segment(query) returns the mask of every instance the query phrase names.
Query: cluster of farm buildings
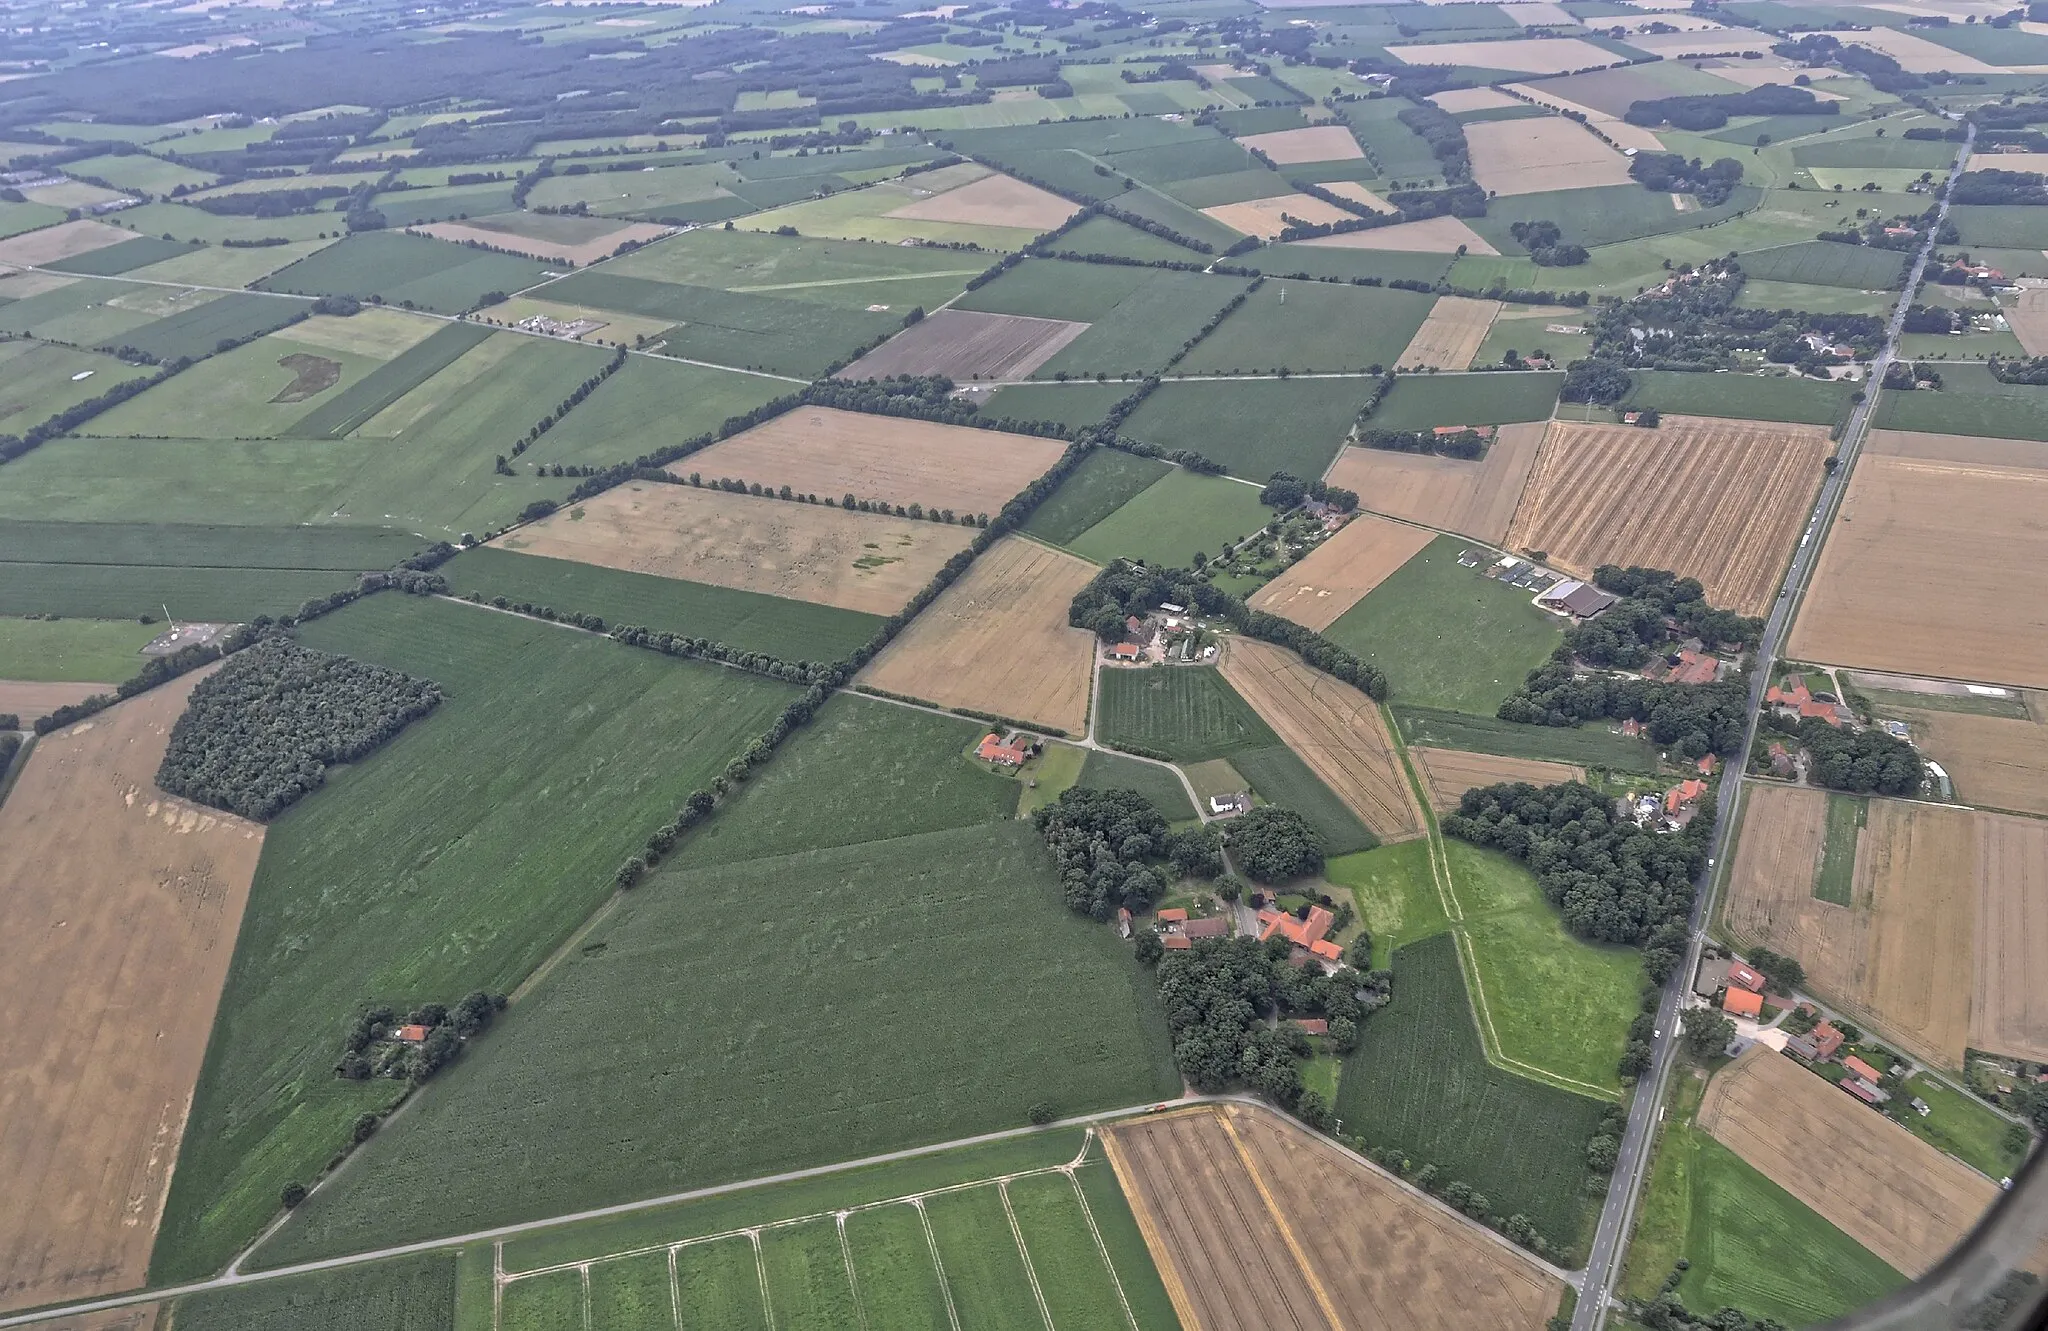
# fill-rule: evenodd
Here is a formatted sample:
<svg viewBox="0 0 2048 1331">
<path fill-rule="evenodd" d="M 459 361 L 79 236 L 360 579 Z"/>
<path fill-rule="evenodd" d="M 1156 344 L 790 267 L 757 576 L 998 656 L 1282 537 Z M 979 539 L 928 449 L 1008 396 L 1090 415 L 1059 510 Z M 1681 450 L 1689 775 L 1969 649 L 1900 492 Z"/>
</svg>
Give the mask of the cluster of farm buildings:
<svg viewBox="0 0 2048 1331">
<path fill-rule="evenodd" d="M 1127 616 L 1123 638 L 1106 649 L 1106 658 L 1110 663 L 1129 665 L 1160 664 L 1213 664 L 1218 654 L 1217 644 L 1205 641 L 1215 630 L 1204 620 L 1197 618 L 1182 606 L 1168 601 L 1148 616 Z"/>
<path fill-rule="evenodd" d="M 1257 906 L 1247 930 L 1262 942 L 1281 937 L 1292 944 L 1289 959 L 1295 966 L 1319 965 L 1327 974 L 1342 965 L 1343 950 L 1330 936 L 1337 927 L 1336 915 L 1326 906 L 1314 902 L 1291 912 L 1269 903 Z M 1166 951 L 1188 951 L 1196 939 L 1230 937 L 1239 933 L 1234 909 L 1207 916 L 1192 916 L 1186 908 L 1161 908 L 1153 915 L 1152 926 Z M 1127 938 L 1140 926 L 1128 909 L 1118 910 L 1119 931 Z"/>
<path fill-rule="evenodd" d="M 1740 1033 L 1729 1052 L 1738 1055 L 1765 1026 L 1765 1007 L 1819 1016 L 1814 1006 L 1789 996 L 1770 994 L 1767 977 L 1737 958 L 1703 956 L 1693 982 L 1696 999 L 1714 1005 L 1734 1019 L 1754 1024 L 1750 1037 Z M 1880 1108 L 1894 1098 L 1881 1084 L 1887 1077 L 1904 1075 L 1903 1065 L 1881 1070 L 1857 1054 L 1841 1052 L 1850 1044 L 1848 1034 L 1830 1020 L 1820 1019 L 1806 1031 L 1784 1037 L 1781 1052 L 1833 1082 L 1847 1094 L 1867 1105 Z M 1931 1111 L 1924 1101 L 1914 1097 L 1910 1106 L 1924 1117 Z M 1839 1062 L 1839 1076 L 1833 1072 Z"/>
</svg>

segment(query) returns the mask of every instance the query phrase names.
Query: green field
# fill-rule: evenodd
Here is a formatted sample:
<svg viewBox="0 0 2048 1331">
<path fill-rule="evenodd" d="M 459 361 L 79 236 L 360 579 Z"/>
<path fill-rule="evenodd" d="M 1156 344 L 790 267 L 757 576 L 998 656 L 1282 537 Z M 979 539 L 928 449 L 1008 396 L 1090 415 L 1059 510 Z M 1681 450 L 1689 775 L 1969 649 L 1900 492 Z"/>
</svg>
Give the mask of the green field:
<svg viewBox="0 0 2048 1331">
<path fill-rule="evenodd" d="M 173 436 L 220 439 L 268 439 L 296 433 L 296 424 L 362 383 L 383 363 L 383 357 L 295 341 L 289 328 L 208 358 L 95 418 L 82 428 L 90 435 L 154 438 Z M 310 363 L 330 367 L 335 378 L 314 381 L 326 384 L 315 392 L 311 381 L 303 386 L 299 365 Z"/>
<path fill-rule="evenodd" d="M 585 270 L 546 287 L 547 299 L 676 321 L 679 325 L 663 335 L 662 349 L 671 355 L 732 367 L 807 378 L 817 376 L 869 343 L 900 328 L 906 309 L 879 312 L 843 308 L 822 303 L 629 277 L 613 271 Z"/>
<path fill-rule="evenodd" d="M 245 292 L 231 292 L 127 331 L 118 341 L 165 360 L 213 356 L 224 339 L 236 341 L 284 327 L 306 311 L 304 302 Z"/>
<path fill-rule="evenodd" d="M 1543 420 L 1550 416 L 1562 378 L 1562 374 L 1528 371 L 1475 375 L 1402 375 L 1366 422 L 1372 428 L 1392 430 L 1421 430 L 1449 424 L 1490 425 Z"/>
<path fill-rule="evenodd" d="M 1151 981 L 1112 932 L 1065 910 L 1036 831 L 1013 821 L 660 874 L 628 896 L 493 1034 L 498 1048 L 455 1065 L 394 1125 L 364 1148 L 367 1159 L 309 1200 L 263 1256 L 275 1264 L 500 1221 L 506 1222 L 1020 1124 L 1028 1104 L 1044 1099 L 1069 1112 L 1140 1102 L 1178 1089 Z M 989 882 L 1004 884 L 1002 948 L 965 946 L 990 921 Z M 772 998 L 734 1003 L 756 976 L 776 976 Z M 533 1141 L 580 1143 L 572 1149 L 533 1155 Z"/>
<path fill-rule="evenodd" d="M 1110 308 L 1089 320 L 1091 327 L 1031 374 L 1044 380 L 1062 374 L 1085 377 L 1097 375 L 1141 375 L 1162 370 L 1173 355 L 1200 333 L 1202 326 L 1248 285 L 1245 280 L 1154 269 L 1135 269 L 1146 278 Z M 1092 274 L 1121 271 L 1100 265 L 1085 265 L 1084 286 L 1101 281 Z M 1075 265 L 1057 265 L 1070 270 Z"/>
<path fill-rule="evenodd" d="M 609 626 L 631 625 L 709 639 L 788 660 L 829 662 L 843 659 L 872 638 L 883 622 L 879 616 L 767 595 L 480 546 L 464 553 L 441 570 L 456 595 L 472 592 L 601 616 Z"/>
<path fill-rule="evenodd" d="M 1815 898 L 1845 906 L 1852 902 L 1854 864 L 1858 839 L 1867 817 L 1868 801 L 1836 793 L 1827 795 L 1828 806 L 1825 843 L 1821 862 L 1812 887 Z"/>
<path fill-rule="evenodd" d="M 291 433 L 302 439 L 341 438 L 369 423 L 374 417 L 495 336 L 489 330 L 467 322 L 447 324 L 351 381 L 292 424 Z M 597 352 L 581 357 L 593 372 L 597 367 Z M 564 348 L 563 357 L 576 356 L 575 351 Z"/>
<path fill-rule="evenodd" d="M 40 266 L 56 271 L 84 275 L 113 276 L 183 254 L 191 247 L 186 243 L 149 236 L 138 236 L 132 239 L 46 263 Z"/>
<path fill-rule="evenodd" d="M 1090 789 L 1132 788 L 1147 799 L 1171 822 L 1194 820 L 1198 817 L 1182 783 L 1169 769 L 1105 750 L 1096 750 L 1089 753 L 1075 785 Z"/>
<path fill-rule="evenodd" d="M 1745 276 L 1761 280 L 1880 290 L 1898 287 L 1910 257 L 1902 253 L 1856 245 L 1814 241 L 1768 249 L 1743 255 L 1740 262 Z"/>
<path fill-rule="evenodd" d="M 144 378 L 156 372 L 154 367 L 135 366 L 103 354 L 22 339 L 0 341 L 0 420 L 6 420 L 17 434 L 122 383 Z"/>
<path fill-rule="evenodd" d="M 1198 762 L 1279 744 L 1278 738 L 1214 668 L 1201 666 L 1107 669 L 1101 672 L 1098 736 L 1105 742 L 1160 752 L 1176 763 Z"/>
<path fill-rule="evenodd" d="M 1452 888 L 1464 913 L 1463 931 L 1470 939 L 1499 1052 L 1506 1058 L 1610 1092 L 1621 1089 L 1616 1069 L 1644 982 L 1640 953 L 1627 947 L 1597 945 L 1575 938 L 1564 928 L 1555 907 L 1545 899 L 1532 872 L 1510 856 L 1447 838 L 1444 847 Z"/>
<path fill-rule="evenodd" d="M 377 1328 L 381 1331 L 447 1331 L 455 1304 L 457 1259 L 453 1253 L 442 1252 L 185 1296 L 175 1301 L 175 1323 L 183 1331 L 241 1331 L 258 1325 L 269 1331 L 337 1331 L 341 1328 Z"/>
<path fill-rule="evenodd" d="M 629 357 L 625 365 L 523 455 L 525 461 L 606 466 L 648 455 L 659 448 L 715 431 L 729 418 L 739 416 L 788 393 L 796 386 L 784 381 L 648 357 Z"/>
<path fill-rule="evenodd" d="M 1530 592 L 1505 585 L 1459 565 L 1456 558 L 1467 543 L 1439 536 L 1325 630 L 1326 637 L 1380 667 L 1388 677 L 1391 696 L 1404 705 L 1492 717 L 1500 701 L 1523 684 L 1529 671 L 1544 663 L 1562 638 L 1561 620 L 1533 607 Z"/>
<path fill-rule="evenodd" d="M 1187 567 L 1198 551 L 1215 558 L 1224 544 L 1237 542 L 1260 531 L 1276 515 L 1259 501 L 1260 489 L 1234 480 L 1174 468 L 1099 522 L 1065 543 L 1069 549 L 1101 565 L 1123 556 L 1167 567 Z"/>
<path fill-rule="evenodd" d="M 0 618 L 0 679 L 22 681 L 70 681 L 117 684 L 137 674 L 144 662 L 139 649 L 164 630 L 162 625 L 146 626 L 132 620 L 104 620 L 86 619 L 38 620 Z M 14 581 L 10 566 L 0 565 L 8 574 L 8 583 Z"/>
<path fill-rule="evenodd" d="M 1843 313 L 1887 315 L 1896 303 L 1898 293 L 1890 291 L 1866 291 L 1847 287 L 1784 283 L 1753 279 L 1746 281 L 1735 302 L 1737 308 L 1774 310 L 1791 309 L 1815 313 Z"/>
<path fill-rule="evenodd" d="M 1166 382 L 1125 423 L 1124 434 L 1171 449 L 1188 448 L 1225 466 L 1230 474 L 1262 483 L 1275 471 L 1286 471 L 1307 480 L 1319 479 L 1334 459 L 1349 428 L 1372 389 L 1374 380 L 1362 378 Z"/>
<path fill-rule="evenodd" d="M 742 672 L 674 660 L 540 622 L 437 601 L 384 593 L 303 627 L 305 644 L 395 667 L 439 682 L 447 701 L 366 760 L 331 773 L 326 789 L 300 802 L 270 826 L 152 1263 L 159 1280 L 214 1270 L 272 1214 L 283 1181 L 308 1180 L 341 1145 L 356 1114 L 391 1101 L 393 1084 L 344 1082 L 331 1073 L 340 1025 L 361 1002 L 449 1001 L 472 989 L 511 990 L 612 892 L 612 872 L 622 858 L 759 733 L 796 690 Z"/>
<path fill-rule="evenodd" d="M 1391 966 L 1393 953 L 1406 945 L 1448 930 L 1450 925 L 1442 894 L 1430 868 L 1430 847 L 1427 839 L 1416 839 L 1328 860 L 1323 874 L 1330 883 L 1350 889 L 1361 922 L 1372 938 L 1372 966 L 1383 969 Z"/>
<path fill-rule="evenodd" d="M 892 216 L 897 210 L 920 201 L 912 186 L 891 182 L 838 191 L 823 198 L 809 198 L 811 182 L 796 182 L 803 191 L 800 201 L 745 217 L 739 224 L 758 231 L 772 231 L 785 226 L 794 227 L 800 235 L 833 237 L 889 244 L 917 241 L 974 245 L 989 251 L 1020 251 L 1039 233 L 1039 228 Z M 968 183 L 967 178 L 987 175 L 976 167 L 942 168 L 950 177 L 925 184 L 930 177 L 919 178 L 918 187 L 935 189 Z M 763 202 L 776 202 L 775 195 L 761 195 Z M 785 197 L 796 189 L 777 191 Z"/>
<path fill-rule="evenodd" d="M 1271 745 L 1235 754 L 1230 761 L 1256 794 L 1271 803 L 1295 810 L 1309 823 L 1326 857 L 1367 851 L 1378 845 L 1377 835 L 1286 745 Z"/>
<path fill-rule="evenodd" d="M 1430 293 L 1281 280 L 1268 280 L 1175 368 L 1191 374 L 1275 371 L 1341 371 L 1393 365 L 1436 302 Z"/>
<path fill-rule="evenodd" d="M 1945 385 L 1941 391 L 1882 391 L 1872 424 L 1881 428 L 2048 441 L 2048 388 L 2002 384 L 1980 365 L 1943 365 L 1940 371 Z"/>
<path fill-rule="evenodd" d="M 1391 710 L 1405 743 L 1517 757 L 1539 758 L 1622 772 L 1656 773 L 1659 763 L 1657 747 L 1644 740 L 1628 738 L 1602 724 L 1571 728 L 1527 725 L 1502 721 L 1494 717 L 1396 703 Z"/>
<path fill-rule="evenodd" d="M 1891 1107 L 1897 1110 L 1889 1115 L 1913 1133 L 1994 1180 L 2016 1175 L 2026 1154 L 2008 1149 L 2006 1138 L 2010 1124 L 1978 1100 L 1922 1071 L 1908 1079 Z M 1931 1112 L 1924 1118 L 1907 1103 L 1916 1096 L 1928 1104 Z"/>
<path fill-rule="evenodd" d="M 2036 250 L 2048 248 L 2048 209 L 2025 205 L 1960 205 L 1950 208 L 1949 220 L 1956 226 L 1963 245 Z"/>
<path fill-rule="evenodd" d="M 1453 255 L 1439 253 L 1370 250 L 1320 246 L 1304 242 L 1269 245 L 1241 257 L 1233 262 L 1270 275 L 1302 275 L 1311 279 L 1332 279 L 1347 282 L 1357 278 L 1376 279 L 1383 283 L 1401 279 L 1434 284 L 1451 269 Z"/>
<path fill-rule="evenodd" d="M 1055 544 L 1067 544 L 1109 518 L 1142 492 L 1175 470 L 1169 462 L 1139 457 L 1116 449 L 1098 448 L 1091 451 L 1052 494 L 1035 508 L 1021 530 Z M 1013 392 L 1037 392 L 1043 395 L 1064 396 L 1089 389 L 1027 389 L 1003 389 L 997 397 Z"/>
<path fill-rule="evenodd" d="M 966 280 L 987 269 L 987 259 L 971 253 L 811 237 L 790 238 L 754 231 L 699 228 L 664 240 L 604 265 L 604 272 L 668 283 L 754 293 L 861 310 L 873 303 L 937 305 L 963 288 Z M 749 163 L 749 170 L 767 166 L 765 161 Z M 800 159 L 780 158 L 773 161 L 796 163 Z"/>
<path fill-rule="evenodd" d="M 1070 380 L 1060 384 L 1011 384 L 981 398 L 980 418 L 988 420 L 1049 421 L 1076 431 L 1101 423 L 1113 406 L 1131 393 L 1136 385 L 1119 381 L 1099 382 Z"/>
<path fill-rule="evenodd" d="M 169 293 L 116 279 L 86 277 L 0 305 L 0 331 L 83 347 L 116 346 L 128 340 L 127 334 L 168 314 L 182 293 Z"/>
<path fill-rule="evenodd" d="M 1851 395 L 1859 389 L 1853 382 L 1809 379 L 1787 375 L 1725 375 L 1632 369 L 1633 387 L 1621 405 L 1634 408 L 1649 407 L 1671 413 L 1824 425 L 1832 425 L 1846 416 Z M 1584 408 L 1569 405 L 1559 407 L 1560 418 L 1578 419 Z"/>
<path fill-rule="evenodd" d="M 1089 219 L 1061 236 L 1052 246 L 1058 252 L 1109 256 L 1134 259 L 1143 262 L 1188 262 L 1198 259 L 1196 252 L 1108 217 L 1098 216 Z"/>
<path fill-rule="evenodd" d="M 1495 1068 L 1483 1056 L 1452 937 L 1442 934 L 1400 948 L 1393 958 L 1393 1000 L 1363 1025 L 1358 1046 L 1346 1059 L 1336 1108 L 1350 1133 L 1371 1145 L 1399 1150 L 1416 1166 L 1436 1164 L 1439 1182 L 1463 1181 L 1485 1194 L 1496 1214 L 1524 1214 L 1554 1246 L 1570 1249 L 1577 1241 L 1594 1198 L 1585 1191 L 1585 1150 L 1608 1107 L 1601 1101 L 1562 1091 Z"/>
<path fill-rule="evenodd" d="M 1770 1317 L 1794 1328 L 1828 1320 L 1862 1307 L 1906 1283 L 1900 1275 L 1692 1123 L 1702 1086 L 1693 1074 L 1681 1070 L 1677 1098 L 1669 1114 L 1644 1196 L 1623 1292 L 1650 1297 L 1681 1256 L 1691 1263 L 1676 1291 L 1690 1309 L 1736 1307 L 1753 1317 Z"/>
<path fill-rule="evenodd" d="M 128 276 L 135 280 L 191 283 L 195 285 L 226 287 L 243 287 L 281 268 L 308 256 L 331 242 L 316 239 L 259 247 L 209 245 L 187 250 L 180 255 L 132 271 Z M 278 302 L 295 305 L 299 302 Z"/>
<path fill-rule="evenodd" d="M 261 280 L 260 289 L 308 295 L 336 294 L 368 298 L 374 296 L 388 304 L 415 307 L 443 314 L 458 314 L 474 308 L 485 293 L 496 291 L 512 294 L 541 280 L 547 266 L 521 257 L 480 250 L 397 231 L 370 231 L 355 234 Z"/>
<path fill-rule="evenodd" d="M 1873 136 L 1834 138 L 1796 145 L 1790 150 L 1794 164 L 1808 168 L 1909 168 L 1942 172 L 1952 164 L 1960 145 L 1943 142 L 1892 137 L 1880 138 Z"/>
<path fill-rule="evenodd" d="M 1670 196 L 1632 183 L 1516 195 L 1489 202 L 1487 216 L 1472 220 L 1473 229 L 1508 255 L 1527 252 L 1511 235 L 1514 221 L 1558 220 L 1566 239 L 1592 248 L 1694 230 L 1756 207 L 1763 195 L 1755 186 L 1738 185 L 1723 204 L 1681 212 L 1674 208 Z M 1582 285 L 1568 270 L 1553 273 L 1542 285 L 1571 290 Z"/>
<path fill-rule="evenodd" d="M 1030 257 L 961 297 L 954 307 L 979 312 L 1095 323 L 1107 318 L 1119 304 L 1155 281 L 1175 277 L 1185 279 L 1176 284 L 1213 288 L 1221 293 L 1210 309 L 1219 307 L 1246 284 L 1238 280 L 1206 281 L 1195 275 L 1179 274 L 1167 275 L 1139 266 L 1091 265 Z"/>
</svg>

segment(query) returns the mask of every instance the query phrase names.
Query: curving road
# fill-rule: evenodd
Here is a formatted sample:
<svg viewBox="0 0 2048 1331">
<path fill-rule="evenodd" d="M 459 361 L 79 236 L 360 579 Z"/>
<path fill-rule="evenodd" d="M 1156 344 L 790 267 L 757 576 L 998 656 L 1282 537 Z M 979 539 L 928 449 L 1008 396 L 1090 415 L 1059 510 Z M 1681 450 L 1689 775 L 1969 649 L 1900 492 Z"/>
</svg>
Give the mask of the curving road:
<svg viewBox="0 0 2048 1331">
<path fill-rule="evenodd" d="M 1655 1126 L 1661 1121 L 1669 1077 L 1677 1057 L 1679 1008 L 1698 964 L 1720 877 L 1716 870 L 1731 849 L 1741 778 L 1737 766 L 1730 768 L 1719 789 L 1709 865 L 1690 916 L 1690 942 L 1682 965 L 1668 981 L 1659 1003 L 1652 1065 L 1638 1085 L 1618 1159 L 1581 1282 L 1581 1297 L 1572 1321 L 1573 1331 L 1596 1331 L 1603 1326 L 1650 1158 Z M 1761 637 L 1751 682 L 1742 754 L 1746 754 L 1756 735 L 1772 663 L 1799 604 L 1865 438 L 1885 373 L 1893 362 L 1904 319 L 1948 211 L 1948 189 L 1963 170 L 1973 144 L 1975 125 L 1966 125 L 1964 141 L 1939 200 L 1937 218 L 1920 245 L 1887 329 L 1884 345 L 1870 368 L 1866 400 L 1853 408 L 1838 449 L 1838 464 L 1824 479 L 1811 516 Z"/>
</svg>

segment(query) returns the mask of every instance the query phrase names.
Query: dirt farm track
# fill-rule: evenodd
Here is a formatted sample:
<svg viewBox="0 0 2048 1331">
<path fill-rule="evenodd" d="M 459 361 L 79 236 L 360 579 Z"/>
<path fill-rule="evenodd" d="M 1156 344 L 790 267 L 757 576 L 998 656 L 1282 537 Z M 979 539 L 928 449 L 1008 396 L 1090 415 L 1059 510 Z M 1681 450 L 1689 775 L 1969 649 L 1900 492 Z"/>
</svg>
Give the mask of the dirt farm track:
<svg viewBox="0 0 2048 1331">
<path fill-rule="evenodd" d="M 1556 1311 L 1563 1285 L 1520 1252 L 1269 1110 L 1229 1104 L 1122 1122 L 1104 1131 L 1104 1143 L 1184 1325 L 1190 1331 L 1532 1331 Z"/>
<path fill-rule="evenodd" d="M 38 741 L 0 818 L 0 962 L 0 1161 L 0 1311 L 131 1289 L 142 1284 L 170 1176 L 263 838 L 263 827 L 165 795 L 152 784 L 169 732 L 205 672 L 194 672 Z"/>
<path fill-rule="evenodd" d="M 1920 1276 L 1953 1247 L 1999 1195 L 1995 1184 L 1784 1056 L 1758 1044 L 1712 1079 L 1696 1119 L 1700 1127 L 1880 1258 L 1909 1276 Z"/>
</svg>

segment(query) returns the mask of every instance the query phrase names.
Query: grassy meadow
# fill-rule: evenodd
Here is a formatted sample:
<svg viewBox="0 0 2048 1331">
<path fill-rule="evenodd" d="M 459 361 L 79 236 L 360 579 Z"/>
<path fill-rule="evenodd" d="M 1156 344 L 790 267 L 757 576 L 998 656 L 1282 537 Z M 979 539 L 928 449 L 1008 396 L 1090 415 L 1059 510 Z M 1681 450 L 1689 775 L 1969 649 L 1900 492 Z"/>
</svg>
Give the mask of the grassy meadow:
<svg viewBox="0 0 2048 1331">
<path fill-rule="evenodd" d="M 1098 448 L 1090 452 L 1056 490 L 1035 508 L 1021 529 L 1026 533 L 1055 544 L 1067 545 L 1124 508 L 1126 504 L 1174 470 L 1172 464 L 1112 449 Z M 1002 394 L 1019 391 L 1064 397 L 1089 389 L 1002 389 Z"/>
<path fill-rule="evenodd" d="M 1371 392 L 1373 381 L 1362 378 L 1325 379 L 1167 382 L 1161 385 L 1125 423 L 1123 433 L 1166 448 L 1187 448 L 1223 465 L 1230 475 L 1263 483 L 1277 470 L 1310 480 L 1320 478 L 1335 457 L 1357 413 Z"/>
<path fill-rule="evenodd" d="M 1100 713 L 1096 732 L 1101 741 L 1161 753 L 1176 763 L 1200 762 L 1279 744 L 1278 738 L 1213 666 L 1166 667 L 1103 669 L 1100 681 Z"/>
<path fill-rule="evenodd" d="M 1123 556 L 1169 567 L 1187 567 L 1198 552 L 1214 558 L 1225 543 L 1235 543 L 1260 531 L 1275 513 L 1259 502 L 1259 488 L 1226 478 L 1202 475 L 1176 467 L 1094 525 L 1065 542 L 1067 548 L 1101 565 Z"/>
</svg>

